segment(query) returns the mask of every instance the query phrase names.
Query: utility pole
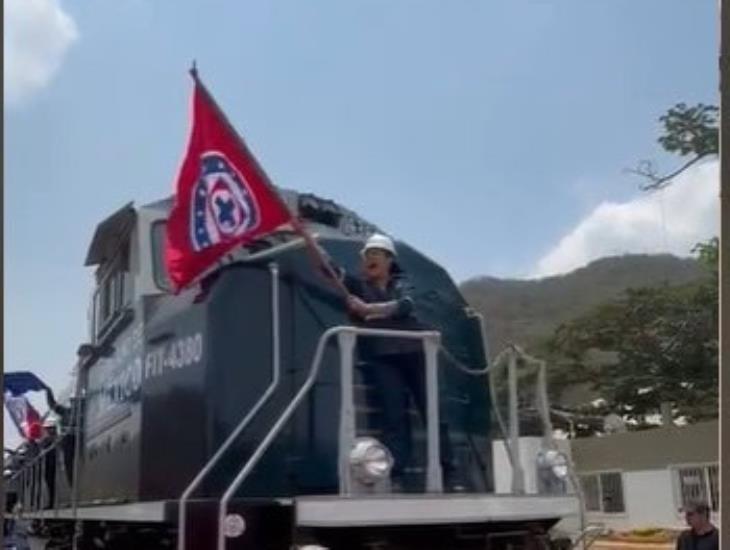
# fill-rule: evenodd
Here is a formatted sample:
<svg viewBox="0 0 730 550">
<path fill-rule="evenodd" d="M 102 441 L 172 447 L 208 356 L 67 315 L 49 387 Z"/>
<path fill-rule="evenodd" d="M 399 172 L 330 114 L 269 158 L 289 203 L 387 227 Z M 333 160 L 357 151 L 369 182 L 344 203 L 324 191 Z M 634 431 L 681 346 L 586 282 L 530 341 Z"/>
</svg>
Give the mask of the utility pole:
<svg viewBox="0 0 730 550">
<path fill-rule="evenodd" d="M 720 298 L 720 378 L 721 416 L 719 424 L 725 428 L 720 435 L 722 463 L 720 494 L 724 496 L 724 501 L 728 502 L 727 496 L 730 492 L 730 410 L 730 159 L 727 155 L 730 144 L 730 0 L 719 0 L 720 24 L 719 70 L 720 76 L 720 138 L 719 142 L 720 164 L 720 205 L 721 209 L 719 294 Z M 721 531 L 721 548 L 730 548 L 730 527 L 728 510 L 724 508 L 721 512 L 723 527 Z"/>
</svg>

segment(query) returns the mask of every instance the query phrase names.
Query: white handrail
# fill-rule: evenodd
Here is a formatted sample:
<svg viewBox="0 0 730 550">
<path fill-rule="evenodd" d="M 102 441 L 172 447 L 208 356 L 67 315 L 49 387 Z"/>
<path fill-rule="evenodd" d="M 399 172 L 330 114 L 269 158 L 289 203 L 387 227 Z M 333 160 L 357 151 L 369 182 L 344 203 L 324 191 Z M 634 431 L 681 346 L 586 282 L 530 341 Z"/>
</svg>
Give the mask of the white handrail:
<svg viewBox="0 0 730 550">
<path fill-rule="evenodd" d="M 586 524 L 585 511 L 585 497 L 571 457 L 559 450 L 552 435 L 553 428 L 550 416 L 550 410 L 547 386 L 547 362 L 536 358 L 528 354 L 518 346 L 512 344 L 511 351 L 513 356 L 518 356 L 528 363 L 536 365 L 538 369 L 537 383 L 538 403 L 538 412 L 543 424 L 543 446 L 557 451 L 564 457 L 568 470 L 568 477 L 574 489 L 579 502 L 579 514 L 580 534 L 572 546 L 586 548 L 586 534 L 589 528 Z"/>
<path fill-rule="evenodd" d="M 223 455 L 231 446 L 271 396 L 278 386 L 280 379 L 280 337 L 279 314 L 279 272 L 277 263 L 270 263 L 269 267 L 271 275 L 272 291 L 272 371 L 272 378 L 270 384 L 256 403 L 187 487 L 179 499 L 178 510 L 178 550 L 185 550 L 186 512 L 186 505 L 189 498 Z"/>
<path fill-rule="evenodd" d="M 348 326 L 336 326 L 328 329 L 321 335 L 310 368 L 309 375 L 297 393 L 274 425 L 245 464 L 224 494 L 219 505 L 217 528 L 217 550 L 225 550 L 225 533 L 223 528 L 226 516 L 228 504 L 239 487 L 252 471 L 315 382 L 320 369 L 325 346 L 333 336 L 344 332 L 348 332 L 364 336 L 379 336 L 383 337 L 428 340 L 439 342 L 440 333 L 433 331 L 409 331 L 382 329 L 371 329 Z M 439 452 L 438 445 L 438 425 L 430 427 L 429 431 L 436 430 L 436 441 L 429 443 L 429 462 L 438 461 Z M 437 483 L 440 487 L 440 469 L 438 473 Z M 436 408 L 436 421 L 438 421 L 438 409 Z M 431 406 L 428 414 L 432 414 Z"/>
</svg>

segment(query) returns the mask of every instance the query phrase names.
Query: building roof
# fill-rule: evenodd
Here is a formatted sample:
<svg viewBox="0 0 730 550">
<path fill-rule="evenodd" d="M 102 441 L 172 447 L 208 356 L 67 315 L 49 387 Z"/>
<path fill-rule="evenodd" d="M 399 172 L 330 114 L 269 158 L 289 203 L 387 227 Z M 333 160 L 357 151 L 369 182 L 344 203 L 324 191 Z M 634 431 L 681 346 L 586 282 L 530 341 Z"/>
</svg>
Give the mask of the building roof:
<svg viewBox="0 0 730 550">
<path fill-rule="evenodd" d="M 664 427 L 647 430 L 614 434 L 601 437 L 581 438 L 572 441 L 571 448 L 572 457 L 578 472 L 613 470 L 629 471 L 659 469 L 672 465 L 712 462 L 718 462 L 719 425 L 717 419 L 682 427 Z"/>
</svg>

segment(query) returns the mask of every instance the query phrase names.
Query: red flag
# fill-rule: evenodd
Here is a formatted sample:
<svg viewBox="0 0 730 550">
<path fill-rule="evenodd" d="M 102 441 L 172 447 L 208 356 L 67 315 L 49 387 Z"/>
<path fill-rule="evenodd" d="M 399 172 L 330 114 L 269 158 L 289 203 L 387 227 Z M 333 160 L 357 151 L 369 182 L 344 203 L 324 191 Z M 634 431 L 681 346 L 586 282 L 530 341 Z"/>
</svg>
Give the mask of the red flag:
<svg viewBox="0 0 730 550">
<path fill-rule="evenodd" d="M 195 83 L 193 101 L 193 122 L 188 148 L 177 179 L 174 204 L 168 220 L 165 259 L 168 273 L 177 292 L 187 286 L 233 248 L 273 231 L 280 226 L 292 220 L 290 212 L 243 141 L 236 133 L 204 86 L 193 72 Z"/>
<path fill-rule="evenodd" d="M 5 406 L 22 437 L 29 440 L 36 440 L 40 438 L 42 434 L 41 418 L 38 412 L 24 395 L 14 395 L 10 392 L 6 392 L 4 398 Z"/>
</svg>

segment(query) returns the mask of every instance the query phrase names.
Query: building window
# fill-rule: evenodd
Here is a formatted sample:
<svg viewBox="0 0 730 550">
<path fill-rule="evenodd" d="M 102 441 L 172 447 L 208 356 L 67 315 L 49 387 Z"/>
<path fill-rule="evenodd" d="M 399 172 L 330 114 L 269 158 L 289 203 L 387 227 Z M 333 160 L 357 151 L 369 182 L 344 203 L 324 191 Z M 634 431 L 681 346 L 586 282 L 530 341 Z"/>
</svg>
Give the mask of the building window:
<svg viewBox="0 0 730 550">
<path fill-rule="evenodd" d="M 625 512 L 623 492 L 622 475 L 620 472 L 605 472 L 592 474 L 581 475 L 580 478 L 581 485 L 584 495 L 586 510 L 590 512 L 619 513 Z"/>
<path fill-rule="evenodd" d="M 689 503 L 698 501 L 708 503 L 711 507 L 712 511 L 718 511 L 719 503 L 718 464 L 703 465 L 680 467 L 675 470 L 679 489 L 680 507 L 683 508 Z"/>
<path fill-rule="evenodd" d="M 624 503 L 622 483 L 622 477 L 620 473 L 615 472 L 613 473 L 604 473 L 600 475 L 601 497 L 604 512 L 615 513 L 624 512 Z"/>
<path fill-rule="evenodd" d="M 580 480 L 584 495 L 586 510 L 589 511 L 601 511 L 600 500 L 600 490 L 598 476 L 594 475 L 590 475 L 588 476 L 581 476 Z"/>
</svg>

